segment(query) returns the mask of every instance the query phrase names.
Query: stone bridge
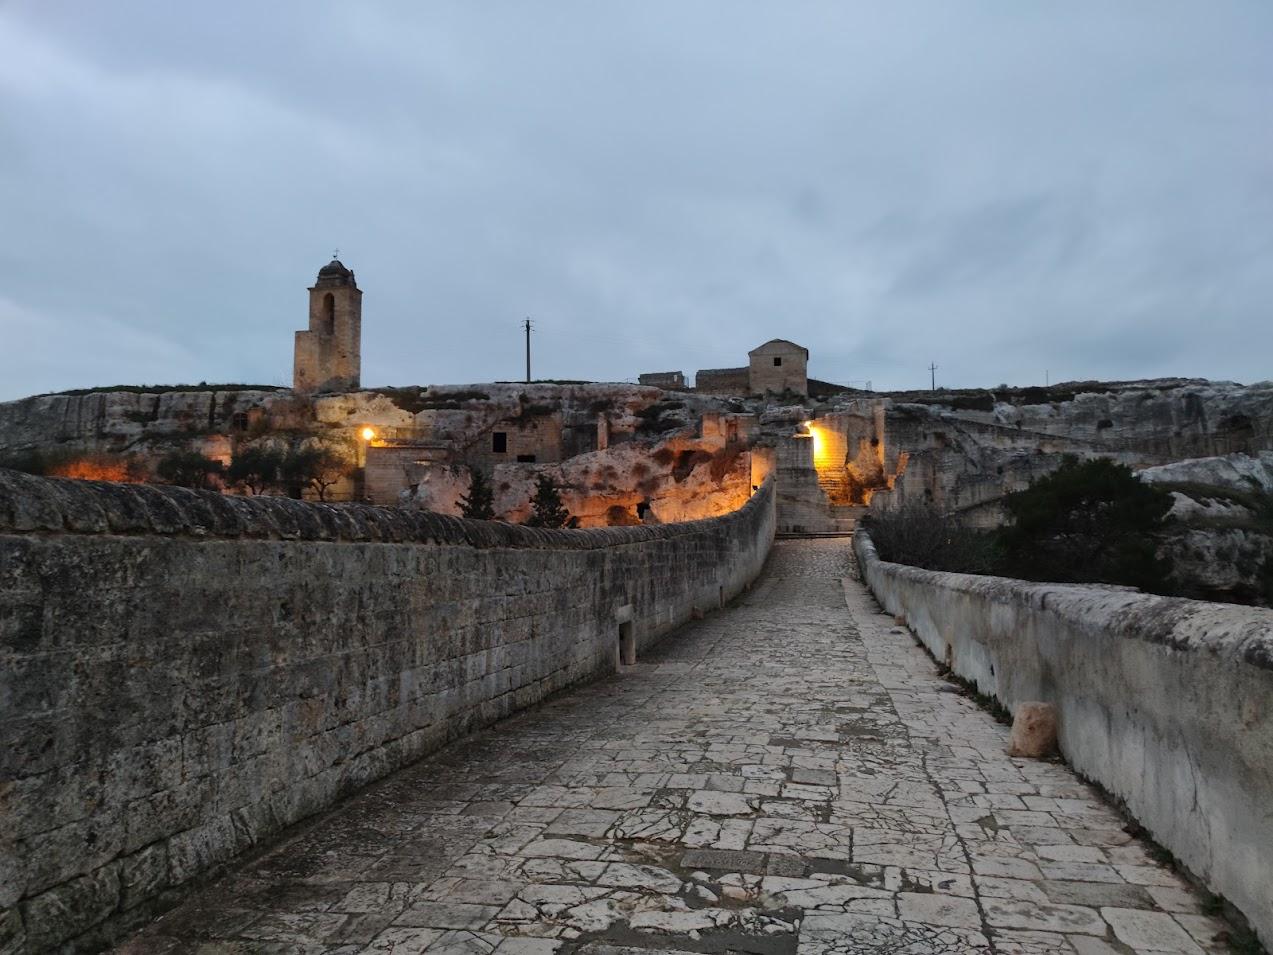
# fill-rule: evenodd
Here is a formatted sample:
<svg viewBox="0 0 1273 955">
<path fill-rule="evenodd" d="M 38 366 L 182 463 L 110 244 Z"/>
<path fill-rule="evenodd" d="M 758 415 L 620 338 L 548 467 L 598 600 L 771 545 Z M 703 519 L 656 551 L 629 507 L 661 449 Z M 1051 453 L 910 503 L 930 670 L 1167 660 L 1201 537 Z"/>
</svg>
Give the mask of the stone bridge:
<svg viewBox="0 0 1273 955">
<path fill-rule="evenodd" d="M 620 673 L 560 697 L 465 740 L 379 783 L 218 880 L 121 947 L 120 952 L 471 952 L 648 955 L 651 951 L 780 953 L 937 952 L 1091 953 L 1224 951 L 1225 923 L 1205 913 L 1201 896 L 1161 861 L 1161 851 L 1128 834 L 1126 820 L 1061 763 L 1007 758 L 1007 729 L 950 684 L 905 631 L 880 611 L 854 577 L 847 540 L 779 541 L 759 585 L 722 612 L 689 626 Z"/>
<path fill-rule="evenodd" d="M 0 952 L 103 949 L 132 953 L 560 952 L 564 955 L 911 952 L 1227 952 L 1239 933 L 1102 794 L 1061 763 L 1007 757 L 1007 729 L 940 671 L 906 628 L 882 611 L 859 581 L 848 537 L 775 543 L 773 486 L 767 483 L 739 513 L 669 527 L 552 533 L 366 508 L 236 499 L 167 489 L 46 481 L 0 472 L 1 725 L 5 726 Z"/>
</svg>

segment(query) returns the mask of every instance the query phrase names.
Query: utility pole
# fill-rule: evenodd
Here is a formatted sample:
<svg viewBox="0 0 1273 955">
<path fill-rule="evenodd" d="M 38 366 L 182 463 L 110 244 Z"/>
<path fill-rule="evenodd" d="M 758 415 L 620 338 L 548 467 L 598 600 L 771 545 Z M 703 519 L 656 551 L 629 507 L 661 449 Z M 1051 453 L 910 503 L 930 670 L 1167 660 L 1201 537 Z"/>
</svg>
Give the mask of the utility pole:
<svg viewBox="0 0 1273 955">
<path fill-rule="evenodd" d="M 938 367 L 935 363 L 930 363 L 929 369 L 930 371 L 930 390 L 934 391 L 936 390 L 935 381 L 935 372 Z"/>
<path fill-rule="evenodd" d="M 526 318 L 524 321 L 525 339 L 526 383 L 531 383 L 531 336 L 532 324 L 530 319 Z"/>
</svg>

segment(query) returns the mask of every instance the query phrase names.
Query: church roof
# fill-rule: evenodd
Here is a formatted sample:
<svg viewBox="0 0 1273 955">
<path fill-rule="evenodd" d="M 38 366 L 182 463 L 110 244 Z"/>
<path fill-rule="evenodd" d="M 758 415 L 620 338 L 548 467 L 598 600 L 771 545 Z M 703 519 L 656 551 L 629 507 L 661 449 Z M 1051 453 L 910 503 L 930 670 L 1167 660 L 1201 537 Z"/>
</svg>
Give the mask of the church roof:
<svg viewBox="0 0 1273 955">
<path fill-rule="evenodd" d="M 346 267 L 338 259 L 334 259 L 319 270 L 316 287 L 329 287 L 356 286 L 355 273 Z"/>
</svg>

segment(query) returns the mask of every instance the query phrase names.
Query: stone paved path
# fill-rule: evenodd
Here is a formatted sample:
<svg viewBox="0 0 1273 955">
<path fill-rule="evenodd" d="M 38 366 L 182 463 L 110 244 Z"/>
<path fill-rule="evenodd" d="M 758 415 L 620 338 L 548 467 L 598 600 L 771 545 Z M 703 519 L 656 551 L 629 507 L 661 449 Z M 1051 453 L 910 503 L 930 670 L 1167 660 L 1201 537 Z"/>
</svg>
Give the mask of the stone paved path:
<svg viewBox="0 0 1273 955">
<path fill-rule="evenodd" d="M 681 631 L 633 669 L 521 715 L 388 779 L 191 899 L 120 949 L 130 953 L 331 952 L 634 955 L 654 951 L 771 953 L 952 952 L 1075 953 L 1226 951 L 1216 937 L 1225 924 L 1200 913 L 1198 896 L 1123 831 L 1121 819 L 1061 764 L 1006 758 L 1006 729 L 943 681 L 909 636 L 883 617 L 851 574 L 847 540 L 781 541 L 755 590 L 726 610 Z"/>
</svg>

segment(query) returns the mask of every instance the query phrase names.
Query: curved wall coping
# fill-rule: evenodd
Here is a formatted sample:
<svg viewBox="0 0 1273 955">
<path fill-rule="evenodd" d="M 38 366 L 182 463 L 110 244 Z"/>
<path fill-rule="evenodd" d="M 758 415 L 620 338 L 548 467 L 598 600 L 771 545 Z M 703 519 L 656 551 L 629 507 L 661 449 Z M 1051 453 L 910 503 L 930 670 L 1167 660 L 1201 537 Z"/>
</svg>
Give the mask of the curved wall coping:
<svg viewBox="0 0 1273 955">
<path fill-rule="evenodd" d="M 1273 670 L 1273 609 L 1152 595 L 1127 587 L 1097 584 L 1040 583 L 1009 578 L 927 570 L 882 560 L 866 529 L 857 530 L 853 544 L 864 571 L 872 563 L 901 578 L 975 596 L 993 603 L 1023 605 L 1057 615 L 1078 631 L 1092 634 L 1113 631 L 1123 638 L 1163 645 L 1173 650 L 1208 653 L 1267 670 Z"/>
<path fill-rule="evenodd" d="M 172 536 L 211 539 L 264 539 L 342 542 L 419 543 L 466 545 L 481 548 L 538 548 L 587 550 L 691 535 L 712 522 L 740 519 L 774 492 L 771 478 L 740 508 L 728 514 L 681 523 L 611 528 L 567 529 L 532 528 L 495 521 L 480 521 L 412 509 L 359 504 L 333 504 L 264 496 L 240 496 L 161 485 L 134 484 L 40 477 L 0 468 L 0 533 L 56 533 Z"/>
</svg>

